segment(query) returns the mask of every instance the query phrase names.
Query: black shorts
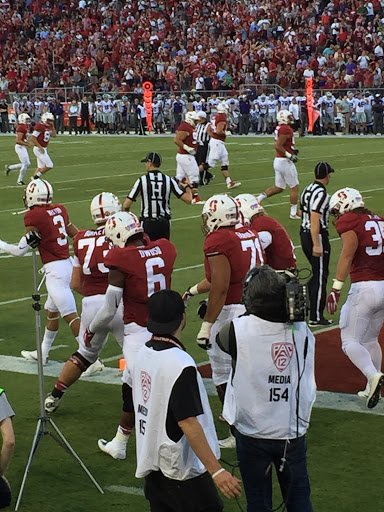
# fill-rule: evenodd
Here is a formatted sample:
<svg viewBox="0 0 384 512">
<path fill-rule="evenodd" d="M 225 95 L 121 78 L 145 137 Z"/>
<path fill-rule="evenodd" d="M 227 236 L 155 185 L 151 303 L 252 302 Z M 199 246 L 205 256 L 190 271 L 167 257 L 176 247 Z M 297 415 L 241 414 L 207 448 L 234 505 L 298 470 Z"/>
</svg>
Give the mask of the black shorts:
<svg viewBox="0 0 384 512">
<path fill-rule="evenodd" d="M 204 144 L 203 146 L 198 145 L 196 155 L 195 157 L 198 165 L 202 165 L 202 164 L 206 163 L 206 159 L 208 150 L 208 144 Z"/>
<path fill-rule="evenodd" d="M 158 219 L 141 219 L 144 231 L 147 234 L 151 241 L 154 241 L 163 238 L 170 239 L 170 219 L 160 218 Z"/>
</svg>

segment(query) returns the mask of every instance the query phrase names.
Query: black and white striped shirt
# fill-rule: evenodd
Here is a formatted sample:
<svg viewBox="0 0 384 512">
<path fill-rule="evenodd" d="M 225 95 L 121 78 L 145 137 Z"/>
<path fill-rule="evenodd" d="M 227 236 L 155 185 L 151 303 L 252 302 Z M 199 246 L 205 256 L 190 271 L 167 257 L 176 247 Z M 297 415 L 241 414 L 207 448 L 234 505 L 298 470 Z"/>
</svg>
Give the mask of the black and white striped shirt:
<svg viewBox="0 0 384 512">
<path fill-rule="evenodd" d="M 310 220 L 311 212 L 316 212 L 320 214 L 320 231 L 324 231 L 328 230 L 329 206 L 330 197 L 326 190 L 325 186 L 321 183 L 317 181 L 307 186 L 302 192 L 300 200 L 300 208 L 302 211 L 302 228 L 305 232 L 310 230 Z"/>
<path fill-rule="evenodd" d="M 195 132 L 198 145 L 202 146 L 208 144 L 210 137 L 208 133 L 207 134 L 207 129 L 209 125 L 209 123 L 198 123 L 195 128 Z"/>
<path fill-rule="evenodd" d="M 141 215 L 140 220 L 151 219 L 157 219 L 162 218 L 171 219 L 170 197 L 172 192 L 178 199 L 183 195 L 184 191 L 179 187 L 175 179 L 164 174 L 159 171 L 151 171 L 139 178 L 135 183 L 127 197 L 134 202 L 140 194 L 141 196 Z"/>
</svg>

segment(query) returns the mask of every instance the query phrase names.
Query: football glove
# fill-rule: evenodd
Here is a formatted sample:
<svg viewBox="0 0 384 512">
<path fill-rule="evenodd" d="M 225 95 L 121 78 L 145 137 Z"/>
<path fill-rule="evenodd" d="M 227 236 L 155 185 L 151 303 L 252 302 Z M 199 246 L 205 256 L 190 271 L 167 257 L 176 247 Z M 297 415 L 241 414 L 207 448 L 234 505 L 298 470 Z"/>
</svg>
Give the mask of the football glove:
<svg viewBox="0 0 384 512">
<path fill-rule="evenodd" d="M 37 248 L 40 243 L 42 239 L 41 234 L 37 231 L 28 231 L 30 232 L 26 233 L 25 237 L 28 245 L 33 249 Z"/>
<path fill-rule="evenodd" d="M 327 311 L 331 314 L 335 314 L 338 308 L 338 303 L 340 299 L 340 290 L 335 290 L 337 289 L 332 288 L 331 292 L 328 296 L 327 301 Z"/>
<path fill-rule="evenodd" d="M 299 150 L 298 149 L 294 149 L 293 151 L 295 155 L 298 155 L 299 154 Z"/>
<path fill-rule="evenodd" d="M 182 295 L 182 298 L 185 304 L 186 305 L 188 301 L 196 295 L 199 294 L 197 286 L 198 286 L 197 284 L 189 287 L 188 287 L 187 291 Z"/>
<path fill-rule="evenodd" d="M 199 347 L 205 350 L 209 350 L 212 346 L 210 342 L 210 333 L 212 325 L 212 323 L 205 321 L 203 321 L 201 328 L 197 336 L 197 340 L 196 340 Z"/>
<path fill-rule="evenodd" d="M 203 320 L 206 314 L 207 310 L 208 303 L 208 299 L 205 299 L 201 301 L 200 300 L 199 305 L 197 311 L 197 315 Z"/>
<path fill-rule="evenodd" d="M 296 154 L 292 154 L 289 158 L 293 163 L 296 163 L 298 160 L 298 156 L 297 158 Z"/>
<path fill-rule="evenodd" d="M 88 347 L 92 347 L 92 346 L 91 342 L 94 336 L 94 333 L 91 332 L 89 328 L 87 328 L 84 333 L 83 338 L 83 340 L 86 346 Z"/>
</svg>

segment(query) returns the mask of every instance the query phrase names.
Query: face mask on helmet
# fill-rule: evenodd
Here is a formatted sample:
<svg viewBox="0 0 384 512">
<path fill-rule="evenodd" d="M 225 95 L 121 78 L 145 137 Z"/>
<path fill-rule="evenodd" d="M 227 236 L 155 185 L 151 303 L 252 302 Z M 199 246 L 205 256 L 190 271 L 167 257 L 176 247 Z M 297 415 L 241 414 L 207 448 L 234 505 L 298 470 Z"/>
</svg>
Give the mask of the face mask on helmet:
<svg viewBox="0 0 384 512">
<path fill-rule="evenodd" d="M 336 217 L 338 217 L 357 208 L 366 206 L 359 191 L 355 189 L 351 188 L 345 188 L 339 190 L 333 194 L 330 200 L 330 213 Z"/>
<path fill-rule="evenodd" d="M 228 109 L 226 104 L 223 102 L 222 102 L 218 104 L 217 108 L 217 112 L 220 113 L 227 113 Z"/>
<path fill-rule="evenodd" d="M 48 181 L 41 179 L 37 179 L 30 182 L 26 188 L 24 192 L 24 203 L 27 208 L 30 208 L 34 206 L 48 204 L 52 204 L 53 193 L 53 189 L 51 185 Z"/>
<path fill-rule="evenodd" d="M 185 122 L 191 125 L 191 126 L 195 126 L 197 119 L 196 113 L 194 112 L 187 112 L 185 116 Z"/>
<path fill-rule="evenodd" d="M 109 217 L 105 225 L 105 235 L 107 240 L 116 247 L 124 248 L 130 237 L 143 232 L 143 229 L 138 219 L 134 214 L 127 212 L 120 212 Z"/>
<path fill-rule="evenodd" d="M 203 234 L 206 235 L 222 227 L 235 226 L 239 221 L 239 213 L 237 205 L 233 198 L 224 194 L 217 194 L 208 199 L 203 207 L 202 216 L 203 223 L 202 228 Z"/>
<path fill-rule="evenodd" d="M 121 211 L 121 204 L 118 198 L 114 194 L 107 192 L 103 192 L 93 198 L 90 206 L 90 210 L 92 218 L 95 224 L 100 225 L 104 225 L 108 217 L 112 215 Z"/>
</svg>

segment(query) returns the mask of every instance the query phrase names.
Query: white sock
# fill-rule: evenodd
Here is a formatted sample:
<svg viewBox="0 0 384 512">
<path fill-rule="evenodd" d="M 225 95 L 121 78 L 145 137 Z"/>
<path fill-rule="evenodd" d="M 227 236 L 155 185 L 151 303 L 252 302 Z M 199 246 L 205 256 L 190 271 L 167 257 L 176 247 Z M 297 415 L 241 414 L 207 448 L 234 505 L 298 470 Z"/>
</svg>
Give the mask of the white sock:
<svg viewBox="0 0 384 512">
<path fill-rule="evenodd" d="M 297 204 L 293 205 L 291 203 L 290 210 L 290 214 L 291 216 L 295 216 L 297 213 Z"/>
<path fill-rule="evenodd" d="M 126 446 L 127 443 L 131 434 L 125 434 L 123 431 L 123 430 L 119 424 L 115 437 L 115 439 Z M 128 429 L 131 430 L 132 432 L 132 429 Z"/>
<path fill-rule="evenodd" d="M 54 341 L 58 331 L 51 331 L 46 328 L 45 331 L 42 343 L 42 354 L 43 362 L 47 357 L 48 359 L 49 352 Z"/>
<path fill-rule="evenodd" d="M 230 181 L 232 181 L 230 177 L 228 176 L 225 180 L 227 185 L 228 184 L 232 182 Z"/>
<path fill-rule="evenodd" d="M 15 164 L 8 166 L 9 171 L 10 170 L 14 170 L 19 169 L 22 167 L 22 164 Z"/>
<path fill-rule="evenodd" d="M 261 194 L 256 197 L 256 198 L 259 203 L 266 198 L 267 198 L 267 195 L 265 193 L 261 193 Z"/>
</svg>

